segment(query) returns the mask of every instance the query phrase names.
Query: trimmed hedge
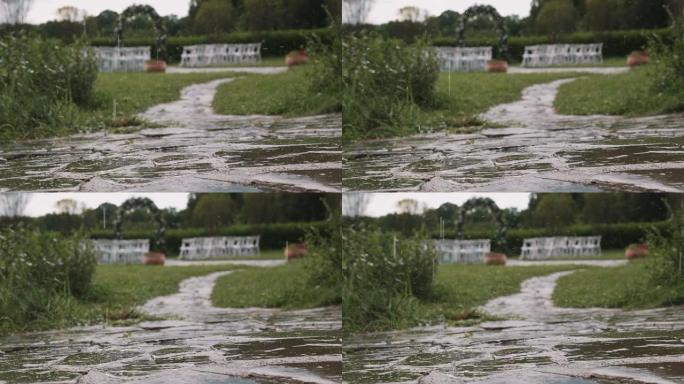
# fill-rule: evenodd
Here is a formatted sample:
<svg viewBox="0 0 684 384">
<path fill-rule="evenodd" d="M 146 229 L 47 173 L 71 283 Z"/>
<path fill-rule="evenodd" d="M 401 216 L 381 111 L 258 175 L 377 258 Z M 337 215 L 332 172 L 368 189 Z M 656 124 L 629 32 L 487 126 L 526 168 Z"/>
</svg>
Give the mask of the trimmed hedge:
<svg viewBox="0 0 684 384">
<path fill-rule="evenodd" d="M 647 46 L 650 36 L 657 35 L 668 41 L 672 38 L 672 29 L 659 29 L 657 30 L 639 30 L 596 32 L 579 32 L 561 36 L 558 41 L 552 42 L 548 36 L 518 36 L 509 38 L 509 57 L 514 62 L 522 62 L 525 46 L 548 44 L 580 44 L 603 43 L 603 57 L 614 57 L 625 56 L 636 50 L 642 50 Z M 497 47 L 499 38 L 472 38 L 466 40 L 466 46 L 494 46 L 494 57 L 498 57 Z M 456 46 L 458 41 L 454 38 L 440 37 L 432 40 L 432 46 Z"/>
<path fill-rule="evenodd" d="M 559 230 L 554 230 L 547 228 L 515 229 L 508 230 L 506 239 L 507 245 L 506 253 L 510 256 L 520 256 L 522 244 L 525 238 L 564 236 L 602 236 L 602 249 L 621 249 L 626 247 L 630 244 L 640 242 L 645 240 L 647 234 L 654 228 L 661 230 L 667 230 L 669 222 L 656 222 L 654 223 L 631 223 L 609 224 L 577 225 L 572 226 Z M 466 231 L 464 236 L 468 239 L 481 239 L 492 238 L 495 234 L 495 229 L 490 230 Z M 455 233 L 445 233 L 446 238 L 455 238 Z M 436 239 L 440 238 L 439 233 L 435 232 L 431 237 Z"/>
<path fill-rule="evenodd" d="M 312 223 L 294 223 L 251 225 L 239 225 L 213 230 L 200 228 L 180 229 L 171 229 L 166 231 L 166 250 L 169 255 L 179 255 L 182 238 L 222 236 L 261 236 L 260 245 L 261 249 L 284 249 L 286 242 L 293 243 L 302 241 L 307 231 L 312 228 L 324 230 L 324 222 L 314 222 Z M 154 231 L 128 231 L 124 230 L 124 239 L 150 239 L 151 245 L 151 250 L 159 250 L 156 244 Z M 90 233 L 90 239 L 112 239 L 115 235 L 110 231 L 94 231 Z"/>
<path fill-rule="evenodd" d="M 202 44 L 226 44 L 255 43 L 262 42 L 262 57 L 283 56 L 292 51 L 304 48 L 313 34 L 317 35 L 323 43 L 331 43 L 334 36 L 334 30 L 326 28 L 327 29 L 301 30 L 287 30 L 252 32 L 241 32 L 212 36 L 177 36 L 169 37 L 167 41 L 167 55 L 166 60 L 170 63 L 178 63 L 181 59 L 183 46 Z M 156 57 L 155 37 L 148 38 L 128 38 L 124 40 L 125 46 L 152 46 L 152 58 Z M 91 40 L 91 46 L 115 46 L 117 42 L 109 38 L 96 38 Z"/>
</svg>

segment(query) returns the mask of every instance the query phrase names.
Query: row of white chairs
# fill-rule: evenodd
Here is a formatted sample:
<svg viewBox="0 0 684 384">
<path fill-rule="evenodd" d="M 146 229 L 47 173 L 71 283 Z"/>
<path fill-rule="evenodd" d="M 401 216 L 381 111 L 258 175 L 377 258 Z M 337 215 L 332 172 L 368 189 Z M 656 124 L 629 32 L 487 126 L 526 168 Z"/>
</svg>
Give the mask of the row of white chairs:
<svg viewBox="0 0 684 384">
<path fill-rule="evenodd" d="M 491 240 L 435 240 L 434 245 L 437 252 L 440 264 L 480 264 L 484 263 L 485 255 L 491 251 Z"/>
<path fill-rule="evenodd" d="M 150 247 L 150 243 L 149 239 L 131 240 L 120 240 L 98 239 L 93 241 L 95 250 L 101 264 L 139 264 L 143 263 L 144 255 L 149 252 Z"/>
<path fill-rule="evenodd" d="M 438 60 L 441 72 L 462 72 L 485 71 L 487 62 L 493 59 L 493 49 L 490 47 L 435 47 Z"/>
<path fill-rule="evenodd" d="M 180 251 L 180 259 L 185 260 L 202 260 L 222 258 L 228 258 L 258 255 L 260 252 L 260 236 L 249 236 L 247 237 L 215 237 L 193 238 L 183 239 Z"/>
<path fill-rule="evenodd" d="M 183 47 L 183 51 L 181 59 L 181 66 L 186 67 L 202 67 L 249 63 L 257 63 L 261 61 L 261 43 L 253 44 L 208 44 L 187 46 Z"/>
<path fill-rule="evenodd" d="M 539 67 L 558 66 L 582 64 L 598 64 L 603 62 L 603 44 L 557 44 L 555 45 L 538 45 L 525 47 L 522 65 L 525 67 Z"/>
<path fill-rule="evenodd" d="M 523 243 L 521 258 L 523 260 L 541 260 L 565 257 L 596 256 L 601 255 L 601 236 L 589 236 L 587 237 L 550 237 L 525 239 Z"/>
<path fill-rule="evenodd" d="M 151 48 L 146 45 L 141 47 L 127 47 L 123 48 L 117 47 L 92 47 L 92 51 L 96 59 L 98 66 L 99 72 L 140 72 L 144 71 L 144 66 L 145 62 L 151 59 Z"/>
</svg>

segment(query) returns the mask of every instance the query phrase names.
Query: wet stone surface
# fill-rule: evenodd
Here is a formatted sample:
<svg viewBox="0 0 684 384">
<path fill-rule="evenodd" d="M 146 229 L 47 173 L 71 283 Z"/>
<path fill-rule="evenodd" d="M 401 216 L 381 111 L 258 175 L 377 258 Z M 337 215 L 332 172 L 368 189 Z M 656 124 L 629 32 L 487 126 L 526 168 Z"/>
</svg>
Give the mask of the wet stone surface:
<svg viewBox="0 0 684 384">
<path fill-rule="evenodd" d="M 341 116 L 333 115 L 293 118 L 265 116 L 223 116 L 214 114 L 210 106 L 217 87 L 232 79 L 220 79 L 209 83 L 193 85 L 182 90 L 181 100 L 153 107 L 140 116 L 144 119 L 163 127 L 143 129 L 135 133 L 121 134 L 99 133 L 0 145 L 0 191 L 13 190 L 30 191 L 183 191 L 187 192 L 306 191 L 339 191 L 341 187 L 341 152 L 339 141 L 341 134 Z"/>
<path fill-rule="evenodd" d="M 553 110 L 553 102 L 560 86 L 574 79 L 569 79 L 525 88 L 521 101 L 492 108 L 480 117 L 504 128 L 489 128 L 473 134 L 454 134 L 440 133 L 393 139 L 353 143 L 345 148 L 345 175 L 344 186 L 345 190 L 422 191 L 518 191 L 522 184 L 531 192 L 652 191 L 680 191 L 684 190 L 684 134 L 684 114 L 641 118 L 628 118 L 604 116 L 560 116 Z"/>
<path fill-rule="evenodd" d="M 589 384 L 648 383 L 681 383 L 684 376 L 684 307 L 629 312 L 625 311 L 596 309 L 580 310 L 553 307 L 551 297 L 555 283 L 566 272 L 524 281 L 520 294 L 495 299 L 480 309 L 503 320 L 483 323 L 477 326 L 465 327 L 432 326 L 400 332 L 361 335 L 345 338 L 345 380 L 350 383 L 402 383 L 445 384 L 468 383 L 499 384 Z"/>
<path fill-rule="evenodd" d="M 331 308 L 296 311 L 283 311 L 259 309 L 214 309 L 208 302 L 214 282 L 222 273 L 185 280 L 178 294 L 152 300 L 141 308 L 145 311 L 171 320 L 151 321 L 128 327 L 109 327 L 97 326 L 0 338 L 0 383 L 96 383 L 100 384 L 143 383 L 253 384 L 258 383 L 341 383 L 342 366 L 341 345 L 341 313 L 339 308 Z"/>
</svg>

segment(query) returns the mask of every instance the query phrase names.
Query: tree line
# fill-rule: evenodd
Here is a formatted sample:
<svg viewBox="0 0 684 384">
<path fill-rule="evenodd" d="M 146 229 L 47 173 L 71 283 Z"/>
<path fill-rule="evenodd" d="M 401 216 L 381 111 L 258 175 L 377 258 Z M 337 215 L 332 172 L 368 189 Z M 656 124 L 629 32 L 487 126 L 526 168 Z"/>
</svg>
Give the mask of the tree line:
<svg viewBox="0 0 684 384">
<path fill-rule="evenodd" d="M 684 199 L 677 195 L 648 193 L 641 194 L 621 193 L 593 193 L 583 194 L 579 193 L 565 194 L 547 193 L 545 194 L 532 194 L 527 208 L 523 210 L 512 208 L 502 209 L 502 215 L 508 228 L 542 228 L 559 229 L 578 224 L 596 224 L 643 223 L 663 221 L 670 218 L 670 210 L 682 211 Z M 435 209 L 427 209 L 414 200 L 408 199 L 397 203 L 397 212 L 377 218 L 364 217 L 346 218 L 350 220 L 376 225 L 386 230 L 409 234 L 424 229 L 432 233 L 439 233 L 443 225 L 445 232 L 453 232 L 460 208 L 457 204 L 446 203 Z M 486 207 L 478 207 L 469 211 L 464 228 L 475 230 L 496 229 L 495 219 Z M 348 217 L 349 210 L 345 209 Z"/>
<path fill-rule="evenodd" d="M 341 0 L 190 0 L 188 16 L 162 15 L 169 36 L 178 36 L 220 34 L 243 31 L 262 31 L 296 29 L 310 29 L 326 27 L 331 23 L 330 17 L 341 18 Z M 120 14 L 112 10 L 106 10 L 96 15 L 91 15 L 74 5 L 63 6 L 55 11 L 55 19 L 39 25 L 29 25 L 24 23 L 32 2 L 25 0 L 0 0 L 0 10 L 8 9 L 0 14 L 0 32 L 31 29 L 49 37 L 59 38 L 68 41 L 84 36 L 90 38 L 115 37 Z M 125 27 L 127 37 L 155 37 L 153 20 L 147 15 L 142 14 L 128 20 Z M 10 10 L 10 4 L 23 3 L 22 8 Z"/>
<path fill-rule="evenodd" d="M 604 31 L 665 28 L 673 24 L 668 10 L 676 17 L 684 14 L 684 0 L 532 0 L 529 16 L 523 18 L 517 15 L 504 15 L 504 22 L 509 36 L 548 35 L 552 37 L 565 33 L 588 31 Z M 379 26 L 371 26 L 364 23 L 376 3 L 371 0 L 351 0 L 345 3 L 345 19 L 350 29 L 376 29 L 384 34 L 408 41 L 412 41 L 423 36 L 433 37 L 456 37 L 462 14 L 452 10 L 445 11 L 439 15 L 430 15 L 418 6 L 407 6 L 397 10 L 397 19 Z M 467 24 L 467 29 L 470 36 L 485 37 L 494 36 L 498 33 L 495 20 L 488 15 L 482 14 L 470 19 Z"/>
<path fill-rule="evenodd" d="M 334 210 L 340 205 L 340 196 L 335 194 L 317 194 L 313 193 L 291 194 L 280 193 L 272 194 L 191 194 L 186 208 L 180 211 L 169 207 L 160 211 L 169 229 L 184 228 L 199 228 L 212 229 L 241 224 L 249 225 L 300 222 L 313 222 L 326 220 L 329 216 L 329 209 Z M 118 206 L 110 203 L 104 203 L 94 209 L 82 207 L 75 200 L 65 199 L 56 204 L 56 212 L 39 217 L 33 218 L 23 216 L 21 210 L 15 207 L 22 203 L 25 209 L 26 202 L 19 202 L 0 204 L 0 208 L 8 207 L 0 211 L 0 227 L 9 225 L 24 224 L 55 232 L 69 233 L 79 230 L 109 230 L 114 231 Z M 137 230 L 152 229 L 155 225 L 153 216 L 146 209 L 138 208 L 127 213 L 125 219 L 125 230 Z M 14 194 L 13 196 L 27 196 L 24 194 Z"/>
</svg>

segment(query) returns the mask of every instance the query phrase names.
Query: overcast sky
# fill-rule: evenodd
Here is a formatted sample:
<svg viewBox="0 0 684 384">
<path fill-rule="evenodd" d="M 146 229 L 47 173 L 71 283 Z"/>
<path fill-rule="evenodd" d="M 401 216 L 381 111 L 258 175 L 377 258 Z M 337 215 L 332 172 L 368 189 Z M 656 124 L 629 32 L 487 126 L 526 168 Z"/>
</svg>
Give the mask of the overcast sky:
<svg viewBox="0 0 684 384">
<path fill-rule="evenodd" d="M 516 208 L 521 211 L 528 207 L 530 197 L 530 193 L 423 193 L 376 193 L 372 195 L 366 215 L 376 217 L 383 216 L 397 211 L 397 202 L 406 199 L 413 199 L 417 201 L 421 204 L 425 204 L 429 208 L 437 208 L 443 204 L 449 202 L 454 204 L 461 205 L 466 201 L 474 197 L 487 197 L 493 199 L 500 208 Z"/>
<path fill-rule="evenodd" d="M 131 197 L 147 197 L 154 201 L 158 208 L 162 209 L 167 208 L 176 208 L 178 211 L 184 209 L 187 205 L 189 194 L 185 193 L 30 193 L 31 197 L 25 213 L 28 216 L 36 217 L 55 212 L 57 202 L 64 199 L 73 199 L 80 203 L 85 204 L 86 208 L 96 208 L 103 203 L 108 202 L 114 204 L 119 205 Z"/>
<path fill-rule="evenodd" d="M 514 15 L 518 15 L 524 17 L 528 16 L 531 6 L 531 0 L 482 0 L 478 1 L 474 0 L 375 0 L 373 8 L 369 16 L 369 22 L 375 24 L 379 24 L 398 19 L 398 10 L 405 6 L 416 6 L 420 8 L 428 10 L 429 14 L 436 17 L 446 10 L 453 10 L 461 13 L 471 6 L 477 4 L 488 4 L 494 6 L 503 16 Z"/>
<path fill-rule="evenodd" d="M 153 6 L 158 13 L 163 16 L 174 14 L 180 17 L 186 16 L 189 10 L 189 0 L 34 0 L 31 10 L 28 16 L 28 23 L 37 24 L 56 19 L 56 10 L 64 6 L 74 6 L 81 9 L 85 9 L 89 15 L 95 16 L 105 10 L 109 9 L 118 12 L 122 11 L 129 6 L 135 4 L 147 4 Z"/>
</svg>

